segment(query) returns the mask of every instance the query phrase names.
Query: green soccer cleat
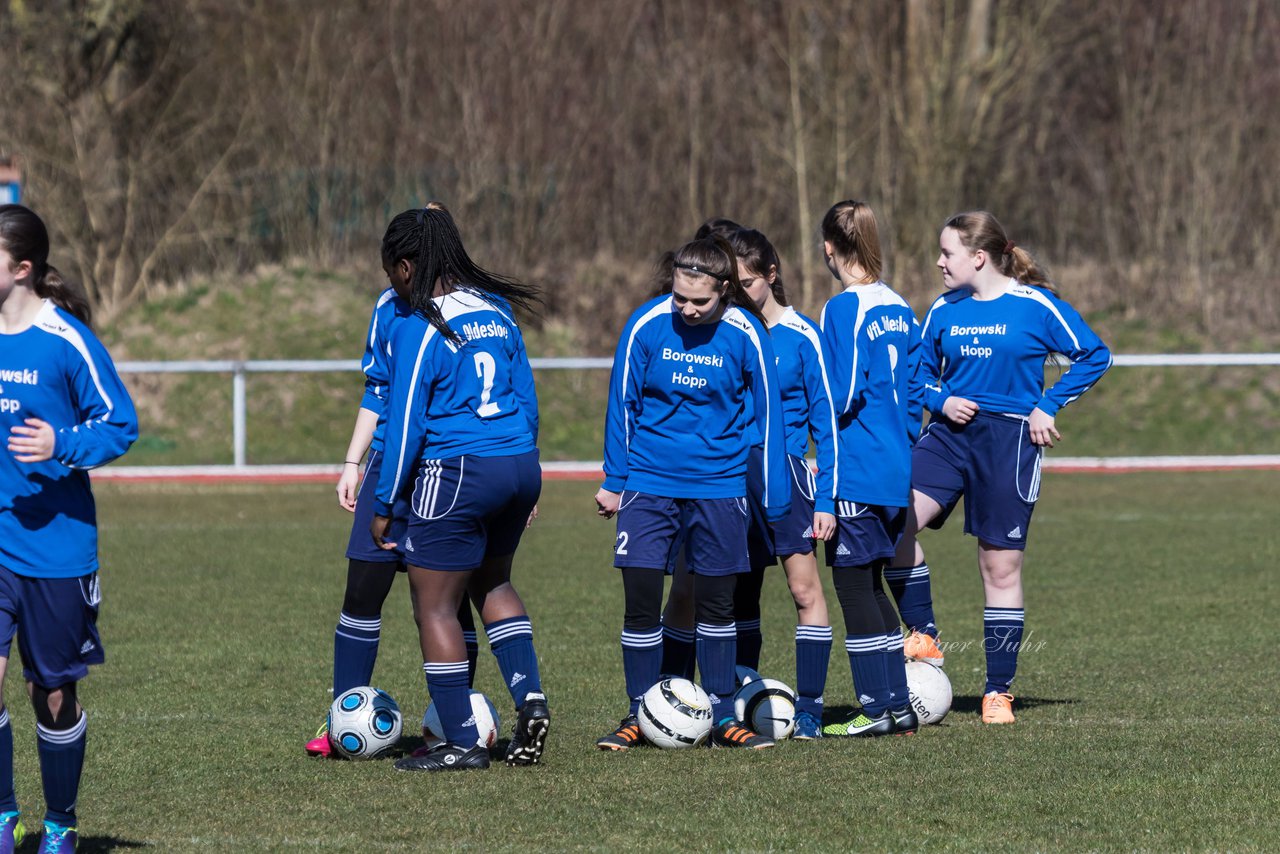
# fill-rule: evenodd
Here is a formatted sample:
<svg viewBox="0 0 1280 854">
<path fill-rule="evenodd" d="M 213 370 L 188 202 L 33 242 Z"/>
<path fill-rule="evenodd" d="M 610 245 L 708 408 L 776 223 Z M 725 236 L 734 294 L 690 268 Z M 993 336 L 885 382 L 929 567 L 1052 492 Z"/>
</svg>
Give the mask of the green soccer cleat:
<svg viewBox="0 0 1280 854">
<path fill-rule="evenodd" d="M 893 715 L 887 710 L 874 718 L 868 717 L 864 712 L 860 712 L 850 719 L 845 721 L 826 725 L 822 730 L 824 736 L 845 737 L 874 737 L 894 734 L 895 730 Z"/>
</svg>

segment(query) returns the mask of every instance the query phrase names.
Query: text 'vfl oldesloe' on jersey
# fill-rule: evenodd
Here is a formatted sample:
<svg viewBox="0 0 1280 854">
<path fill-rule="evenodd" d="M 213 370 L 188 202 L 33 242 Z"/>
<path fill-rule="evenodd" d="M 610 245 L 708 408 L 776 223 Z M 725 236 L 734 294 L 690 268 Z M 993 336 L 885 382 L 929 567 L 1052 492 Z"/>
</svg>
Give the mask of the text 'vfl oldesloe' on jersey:
<svg viewBox="0 0 1280 854">
<path fill-rule="evenodd" d="M 911 447 L 920 433 L 922 386 L 919 374 L 921 337 L 917 319 L 904 299 L 881 281 L 872 284 L 850 286 L 827 302 L 822 314 L 821 322 L 839 427 L 836 460 L 836 495 L 841 500 L 892 507 L 907 507 L 910 493 Z"/>
<path fill-rule="evenodd" d="M 449 340 L 421 315 L 414 314 L 398 322 L 391 344 L 391 377 L 382 469 L 376 494 L 375 513 L 388 516 L 393 499 L 411 480 L 413 469 L 419 461 L 465 456 L 509 456 L 537 449 L 538 411 L 532 371 L 520 331 L 504 301 L 462 287 L 435 299 L 446 322 L 462 341 L 461 345 Z"/>
</svg>

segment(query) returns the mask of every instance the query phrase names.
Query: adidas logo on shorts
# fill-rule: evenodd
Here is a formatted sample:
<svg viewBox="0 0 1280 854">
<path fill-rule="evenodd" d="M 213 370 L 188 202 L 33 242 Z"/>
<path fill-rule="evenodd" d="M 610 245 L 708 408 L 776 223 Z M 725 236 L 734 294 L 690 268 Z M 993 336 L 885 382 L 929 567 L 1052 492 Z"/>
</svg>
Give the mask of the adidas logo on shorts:
<svg viewBox="0 0 1280 854">
<path fill-rule="evenodd" d="M 414 548 L 410 537 L 406 537 L 404 547 L 406 551 L 413 552 Z"/>
<path fill-rule="evenodd" d="M 851 554 L 850 550 L 846 547 L 844 543 L 839 543 L 837 547 L 836 552 L 837 556 L 848 556 Z"/>
<path fill-rule="evenodd" d="M 1014 529 L 1008 532 L 1007 536 L 1011 539 L 1019 539 L 1023 536 L 1021 530 L 1020 526 L 1016 526 Z"/>
</svg>

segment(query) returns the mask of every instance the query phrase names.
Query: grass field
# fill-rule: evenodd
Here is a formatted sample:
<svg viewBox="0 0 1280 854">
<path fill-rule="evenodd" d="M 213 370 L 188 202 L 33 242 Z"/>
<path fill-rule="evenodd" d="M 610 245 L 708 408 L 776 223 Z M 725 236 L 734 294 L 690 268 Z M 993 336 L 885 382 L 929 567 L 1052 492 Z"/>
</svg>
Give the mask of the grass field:
<svg viewBox="0 0 1280 854">
<path fill-rule="evenodd" d="M 102 626 L 109 661 L 81 686 L 90 717 L 90 750 L 80 805 L 82 851 L 217 851 L 493 849 L 696 850 L 1267 850 L 1280 838 L 1274 799 L 1280 783 L 1274 652 L 1279 479 L 1274 473 L 1050 475 L 1036 517 L 1027 572 L 1028 636 L 1017 682 L 1018 724 L 984 729 L 975 715 L 982 682 L 980 590 L 971 541 L 952 528 L 927 537 L 938 613 L 957 699 L 950 718 L 910 739 L 784 743 L 766 752 L 640 750 L 605 756 L 591 744 L 624 713 L 620 655 L 621 586 L 609 566 L 612 526 L 592 515 L 593 482 L 547 483 L 540 516 L 518 558 L 517 582 L 530 608 L 554 721 L 544 766 L 440 776 L 397 774 L 388 761 L 356 763 L 307 759 L 301 750 L 329 703 L 332 632 L 341 598 L 348 519 L 326 486 L 99 484 L 104 600 Z M 426 699 L 404 583 L 398 582 L 384 614 L 383 646 L 375 681 L 402 701 L 411 731 Z M 764 672 L 793 682 L 791 609 L 780 577 L 766 586 Z M 41 812 L 32 716 L 14 679 L 10 688 L 20 802 L 32 819 Z M 852 693 L 838 615 L 826 702 L 829 715 L 846 709 Z M 509 700 L 488 650 L 482 649 L 479 684 L 510 721 Z"/>
</svg>

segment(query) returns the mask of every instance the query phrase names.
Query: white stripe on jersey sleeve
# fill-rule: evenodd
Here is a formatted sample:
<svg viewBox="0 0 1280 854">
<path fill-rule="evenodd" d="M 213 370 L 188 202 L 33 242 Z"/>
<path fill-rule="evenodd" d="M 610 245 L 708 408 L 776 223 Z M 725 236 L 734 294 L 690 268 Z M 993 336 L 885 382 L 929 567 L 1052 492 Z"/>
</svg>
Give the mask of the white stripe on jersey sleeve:
<svg viewBox="0 0 1280 854">
<path fill-rule="evenodd" d="M 46 299 L 44 304 L 37 314 L 34 325 L 47 332 L 68 342 L 79 354 L 86 364 L 95 387 L 106 406 L 109 414 L 114 410 L 114 404 L 101 382 L 96 364 L 82 335 L 74 328 L 59 317 L 55 305 Z M 104 416 L 96 420 L 106 420 Z"/>
<path fill-rule="evenodd" d="M 1061 325 L 1071 339 L 1077 350 L 1082 348 L 1074 331 L 1057 308 L 1049 298 L 1035 289 L 1020 283 L 1016 283 L 1006 292 L 1013 296 L 1031 300 L 1037 302 L 1051 313 Z"/>
<path fill-rule="evenodd" d="M 754 347 L 757 355 L 759 375 L 764 386 L 764 401 L 766 413 L 763 446 L 767 454 L 770 444 L 770 422 L 774 414 L 770 411 L 768 373 L 761 342 L 755 328 L 747 318 L 744 311 L 736 306 L 730 306 L 722 316 L 721 322 L 726 322 L 746 333 Z M 767 461 L 762 467 L 763 496 L 761 501 L 765 507 L 769 508 L 769 465 Z M 785 448 L 785 436 L 782 444 Z"/>
<path fill-rule="evenodd" d="M 811 325 L 808 321 L 792 308 L 788 307 L 783 322 L 796 331 L 801 333 L 813 348 L 817 357 L 824 390 L 826 394 L 831 422 L 833 449 L 837 442 L 839 431 L 834 402 L 824 358 L 820 332 Z M 838 483 L 838 454 L 833 454 L 833 484 Z"/>
<path fill-rule="evenodd" d="M 632 348 L 635 340 L 641 328 L 653 320 L 672 313 L 673 300 L 669 298 L 651 309 L 635 322 L 628 339 L 624 359 L 621 386 L 623 397 L 622 401 L 623 431 L 624 447 L 629 453 L 629 446 L 631 435 L 631 430 L 629 420 L 629 409 L 627 405 L 627 392 L 630 373 Z"/>
</svg>

